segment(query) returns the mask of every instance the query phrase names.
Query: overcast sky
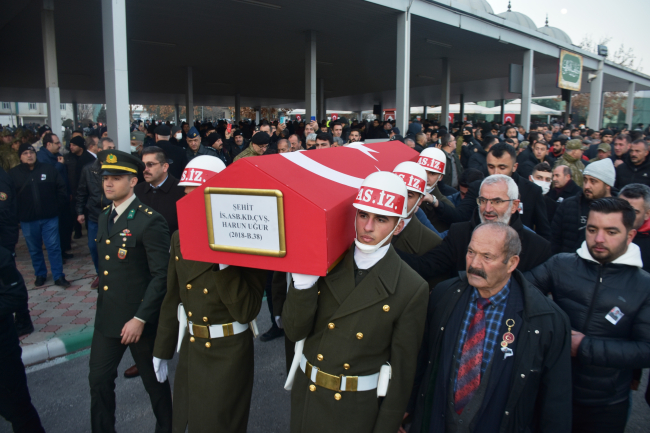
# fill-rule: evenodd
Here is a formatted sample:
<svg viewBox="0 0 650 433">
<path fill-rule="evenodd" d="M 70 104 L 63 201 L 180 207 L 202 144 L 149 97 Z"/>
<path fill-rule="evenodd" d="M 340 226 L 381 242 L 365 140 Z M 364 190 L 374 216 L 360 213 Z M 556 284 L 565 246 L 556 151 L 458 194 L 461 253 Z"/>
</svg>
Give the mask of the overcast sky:
<svg viewBox="0 0 650 433">
<path fill-rule="evenodd" d="M 650 0 L 518 0 L 512 0 L 512 11 L 523 13 L 532 19 L 538 28 L 544 26 L 547 12 L 549 19 L 549 26 L 560 28 L 569 35 L 573 43 L 577 45 L 582 41 L 584 36 L 590 34 L 595 43 L 599 42 L 602 38 L 608 36 L 613 39 L 607 44 L 611 56 L 623 43 L 626 48 L 631 47 L 636 55 L 635 67 L 641 62 L 644 74 L 650 74 L 650 44 L 648 38 L 647 21 L 650 17 Z M 496 15 L 507 10 L 508 0 L 488 0 Z"/>
</svg>

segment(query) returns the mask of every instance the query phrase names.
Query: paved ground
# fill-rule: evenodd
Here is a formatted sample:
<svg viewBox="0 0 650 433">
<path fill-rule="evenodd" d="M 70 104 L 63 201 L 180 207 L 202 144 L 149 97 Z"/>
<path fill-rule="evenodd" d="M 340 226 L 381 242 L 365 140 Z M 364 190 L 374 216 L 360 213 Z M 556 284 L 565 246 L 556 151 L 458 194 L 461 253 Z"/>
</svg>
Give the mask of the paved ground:
<svg viewBox="0 0 650 433">
<path fill-rule="evenodd" d="M 34 288 L 35 275 L 24 239 L 21 233 L 16 249 L 16 257 L 17 267 L 25 280 L 29 295 L 29 307 L 35 329 L 34 333 L 21 338 L 21 346 L 37 343 L 66 334 L 82 331 L 89 326 L 94 326 L 95 307 L 97 296 L 96 290 L 91 289 L 90 285 L 96 276 L 87 245 L 87 239 L 85 230 L 82 239 L 73 240 L 73 250 L 74 258 L 68 259 L 64 267 L 65 278 L 73 284 L 67 289 L 54 285 L 46 250 L 44 250 L 48 272 L 47 280 L 44 287 Z"/>
</svg>

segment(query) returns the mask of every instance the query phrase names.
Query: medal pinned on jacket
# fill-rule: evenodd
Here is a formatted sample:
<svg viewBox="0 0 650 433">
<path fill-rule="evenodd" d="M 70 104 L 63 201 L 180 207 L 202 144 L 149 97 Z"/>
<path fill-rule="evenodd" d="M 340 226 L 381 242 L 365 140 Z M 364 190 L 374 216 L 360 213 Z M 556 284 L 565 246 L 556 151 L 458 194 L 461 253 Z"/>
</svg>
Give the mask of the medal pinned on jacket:
<svg viewBox="0 0 650 433">
<path fill-rule="evenodd" d="M 507 346 L 515 341 L 515 337 L 511 331 L 515 324 L 514 319 L 507 319 L 505 323 L 508 328 L 507 332 L 503 334 L 503 340 L 501 343 L 501 350 L 504 354 L 504 361 L 508 357 L 513 355 L 513 350 Z"/>
<path fill-rule="evenodd" d="M 127 250 L 126 249 L 120 248 L 118 251 L 118 258 L 121 259 L 125 259 L 127 254 Z"/>
</svg>

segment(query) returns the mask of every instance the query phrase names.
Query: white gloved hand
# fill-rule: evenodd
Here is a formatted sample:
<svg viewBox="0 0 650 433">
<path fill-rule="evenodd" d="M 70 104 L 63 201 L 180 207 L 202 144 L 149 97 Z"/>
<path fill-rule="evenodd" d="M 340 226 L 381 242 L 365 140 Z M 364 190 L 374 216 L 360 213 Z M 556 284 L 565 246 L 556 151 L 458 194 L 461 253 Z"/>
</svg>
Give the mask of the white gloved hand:
<svg viewBox="0 0 650 433">
<path fill-rule="evenodd" d="M 230 265 L 226 264 L 219 264 L 219 269 L 221 270 L 225 269 Z"/>
<path fill-rule="evenodd" d="M 277 325 L 280 329 L 283 329 L 283 326 L 281 316 L 275 316 L 275 321 Z"/>
<path fill-rule="evenodd" d="M 301 290 L 308 289 L 314 286 L 319 278 L 319 276 L 315 276 L 303 274 L 292 273 L 293 282 L 296 289 Z"/>
<path fill-rule="evenodd" d="M 154 369 L 158 382 L 163 383 L 167 380 L 168 372 L 168 360 L 160 359 L 156 357 L 153 357 L 153 363 Z"/>
</svg>

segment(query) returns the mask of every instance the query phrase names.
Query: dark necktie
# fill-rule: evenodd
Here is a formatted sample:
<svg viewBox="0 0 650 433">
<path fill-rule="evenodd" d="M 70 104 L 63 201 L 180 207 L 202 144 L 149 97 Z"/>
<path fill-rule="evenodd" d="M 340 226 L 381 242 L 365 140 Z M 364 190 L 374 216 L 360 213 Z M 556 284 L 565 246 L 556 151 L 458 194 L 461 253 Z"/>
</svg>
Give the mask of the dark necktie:
<svg viewBox="0 0 650 433">
<path fill-rule="evenodd" d="M 462 349 L 457 378 L 456 389 L 454 396 L 454 403 L 456 412 L 460 415 L 465 407 L 471 400 L 481 381 L 481 371 L 483 356 L 484 341 L 486 332 L 485 325 L 485 309 L 490 303 L 489 299 L 479 298 L 477 301 L 477 310 L 469 325 L 465 341 Z"/>
<path fill-rule="evenodd" d="M 118 215 L 115 209 L 114 208 L 110 215 L 108 221 L 108 232 L 110 233 L 111 230 L 113 226 L 115 217 Z"/>
</svg>

